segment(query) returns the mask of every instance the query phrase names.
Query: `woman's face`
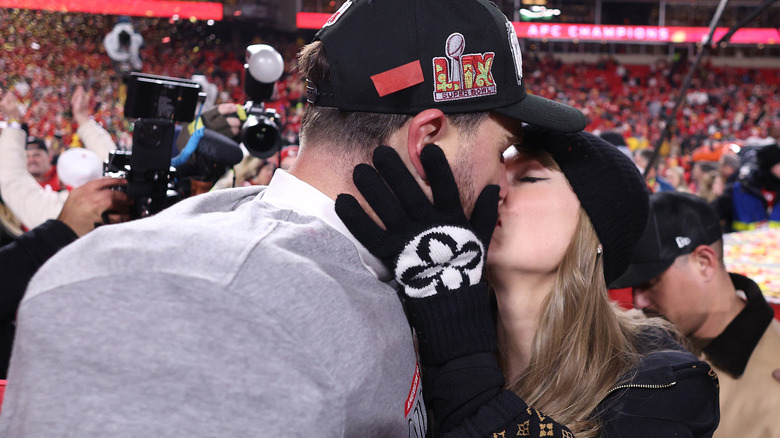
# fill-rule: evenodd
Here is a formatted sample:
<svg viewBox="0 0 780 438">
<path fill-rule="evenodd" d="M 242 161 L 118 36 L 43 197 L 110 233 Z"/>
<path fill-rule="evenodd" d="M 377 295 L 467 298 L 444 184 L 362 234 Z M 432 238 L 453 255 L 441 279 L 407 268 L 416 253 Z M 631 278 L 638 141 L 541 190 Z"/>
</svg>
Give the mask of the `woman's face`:
<svg viewBox="0 0 780 438">
<path fill-rule="evenodd" d="M 488 264 L 491 270 L 491 275 L 498 275 L 502 272 L 548 275 L 554 275 L 563 258 L 576 231 L 579 215 L 580 203 L 562 172 L 545 167 L 539 160 L 514 147 L 509 149 L 505 155 L 505 162 L 508 185 L 507 195 L 498 207 L 499 218 L 488 250 Z"/>
<path fill-rule="evenodd" d="M 681 179 L 680 174 L 673 170 L 669 169 L 666 174 L 666 179 L 669 184 L 676 188 L 681 186 Z"/>
</svg>

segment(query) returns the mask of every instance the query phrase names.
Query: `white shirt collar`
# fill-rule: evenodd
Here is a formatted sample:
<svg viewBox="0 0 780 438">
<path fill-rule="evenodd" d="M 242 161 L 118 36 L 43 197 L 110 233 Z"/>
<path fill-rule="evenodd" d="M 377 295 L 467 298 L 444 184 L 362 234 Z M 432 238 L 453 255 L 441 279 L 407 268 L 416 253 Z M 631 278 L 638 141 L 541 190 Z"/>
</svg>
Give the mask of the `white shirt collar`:
<svg viewBox="0 0 780 438">
<path fill-rule="evenodd" d="M 381 281 L 387 282 L 393 279 L 390 273 L 381 261 L 370 253 L 349 231 L 335 211 L 335 202 L 321 191 L 281 169 L 276 169 L 272 179 L 265 191 L 261 194 L 261 199 L 277 208 L 291 210 L 302 215 L 313 216 L 318 218 L 351 240 L 358 251 L 362 264 Z"/>
</svg>

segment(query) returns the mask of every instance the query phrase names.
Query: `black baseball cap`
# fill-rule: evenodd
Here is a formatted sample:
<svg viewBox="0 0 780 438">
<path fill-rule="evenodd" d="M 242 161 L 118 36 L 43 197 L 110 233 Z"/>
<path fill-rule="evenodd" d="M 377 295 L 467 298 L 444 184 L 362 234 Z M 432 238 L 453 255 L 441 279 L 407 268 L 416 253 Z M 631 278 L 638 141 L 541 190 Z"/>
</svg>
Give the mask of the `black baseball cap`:
<svg viewBox="0 0 780 438">
<path fill-rule="evenodd" d="M 721 225 L 717 214 L 703 198 L 689 193 L 668 191 L 655 193 L 650 196 L 650 212 L 647 225 L 632 255 L 631 263 L 625 273 L 611 284 L 610 288 L 634 287 L 648 282 L 661 274 L 672 265 L 677 257 L 691 253 L 700 245 L 709 245 L 722 239 Z"/>
<path fill-rule="evenodd" d="M 48 148 L 44 140 L 41 138 L 29 136 L 26 142 L 25 150 L 42 150 L 48 153 Z"/>
<path fill-rule="evenodd" d="M 485 0 L 347 0 L 316 34 L 315 39 L 323 42 L 330 69 L 330 77 L 324 81 L 307 80 L 307 100 L 316 106 L 334 107 L 347 111 L 406 114 L 416 114 L 426 109 L 436 108 L 446 113 L 493 111 L 524 122 L 563 132 L 580 132 L 587 124 L 585 116 L 577 109 L 548 99 L 526 93 L 523 76 L 521 50 L 513 25 L 493 3 Z"/>
</svg>

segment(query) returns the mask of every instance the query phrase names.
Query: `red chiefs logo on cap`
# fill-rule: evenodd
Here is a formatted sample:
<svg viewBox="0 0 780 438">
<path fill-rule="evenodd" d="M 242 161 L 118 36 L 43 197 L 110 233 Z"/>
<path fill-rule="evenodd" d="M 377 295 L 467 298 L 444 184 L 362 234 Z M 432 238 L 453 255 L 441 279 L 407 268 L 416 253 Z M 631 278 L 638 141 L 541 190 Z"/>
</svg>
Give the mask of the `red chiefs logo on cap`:
<svg viewBox="0 0 780 438">
<path fill-rule="evenodd" d="M 476 53 L 464 55 L 465 47 L 465 37 L 459 33 L 453 33 L 446 39 L 445 48 L 446 57 L 433 57 L 433 63 L 435 83 L 434 101 L 439 102 L 458 100 L 497 94 L 497 87 L 491 71 L 495 54 L 494 52 Z"/>
</svg>

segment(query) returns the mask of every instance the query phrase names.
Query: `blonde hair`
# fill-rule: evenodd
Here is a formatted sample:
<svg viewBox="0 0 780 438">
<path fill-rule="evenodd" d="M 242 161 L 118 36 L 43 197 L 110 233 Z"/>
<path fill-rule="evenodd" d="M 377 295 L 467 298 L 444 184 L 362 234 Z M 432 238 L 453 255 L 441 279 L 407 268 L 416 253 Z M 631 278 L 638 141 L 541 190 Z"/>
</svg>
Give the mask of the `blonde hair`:
<svg viewBox="0 0 780 438">
<path fill-rule="evenodd" d="M 702 177 L 697 195 L 703 198 L 708 202 L 712 202 L 720 194 L 715 191 L 715 183 L 717 179 L 721 178 L 720 173 L 715 170 L 706 172 Z"/>
<path fill-rule="evenodd" d="M 603 268 L 603 259 L 596 251 L 599 240 L 586 212 L 580 207 L 578 229 L 558 269 L 555 284 L 543 303 L 527 370 L 507 386 L 515 392 L 531 406 L 570 428 L 578 438 L 598 436 L 602 424 L 593 415 L 594 410 L 619 380 L 641 358 L 635 346 L 637 334 L 646 327 L 660 327 L 671 332 L 671 325 L 659 318 L 647 318 L 638 310 L 624 311 L 609 299 Z"/>
<path fill-rule="evenodd" d="M 681 166 L 672 166 L 667 169 L 667 180 L 671 183 L 669 175 L 674 174 L 678 179 L 678 184 L 673 184 L 675 191 L 681 192 L 690 193 L 685 177 L 684 170 Z"/>
</svg>

